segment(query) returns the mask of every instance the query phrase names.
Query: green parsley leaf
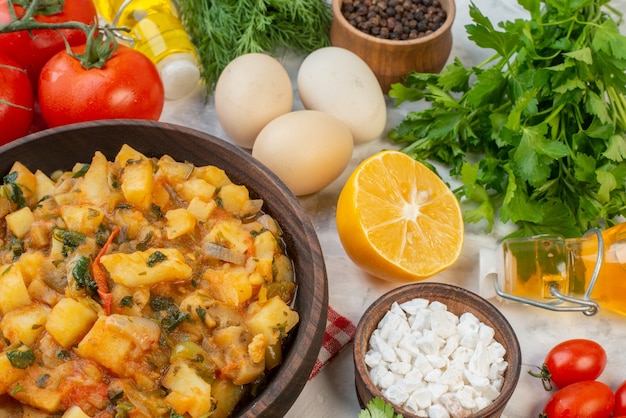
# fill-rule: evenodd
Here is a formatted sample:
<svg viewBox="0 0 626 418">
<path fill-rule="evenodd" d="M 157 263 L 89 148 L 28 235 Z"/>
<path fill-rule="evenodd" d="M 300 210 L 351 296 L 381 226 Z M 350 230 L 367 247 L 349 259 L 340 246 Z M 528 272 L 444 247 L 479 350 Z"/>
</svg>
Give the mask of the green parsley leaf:
<svg viewBox="0 0 626 418">
<path fill-rule="evenodd" d="M 392 406 L 381 399 L 377 397 L 370 399 L 366 407 L 366 408 L 359 412 L 358 418 L 403 418 L 402 414 L 396 414 Z"/>
</svg>

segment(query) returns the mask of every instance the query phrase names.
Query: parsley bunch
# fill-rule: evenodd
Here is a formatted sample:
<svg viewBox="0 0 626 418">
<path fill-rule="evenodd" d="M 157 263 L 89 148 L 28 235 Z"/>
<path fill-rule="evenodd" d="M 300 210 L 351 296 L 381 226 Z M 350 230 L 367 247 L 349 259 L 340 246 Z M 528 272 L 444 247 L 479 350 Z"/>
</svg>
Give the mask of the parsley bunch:
<svg viewBox="0 0 626 418">
<path fill-rule="evenodd" d="M 609 0 L 518 0 L 529 13 L 529 19 L 502 22 L 496 28 L 472 2 L 470 12 L 473 23 L 465 26 L 469 38 L 480 47 L 494 50 L 495 54 L 483 63 L 467 69 L 457 58 L 439 74 L 410 73 L 403 84 L 394 84 L 390 93 L 397 103 L 424 99 L 432 105 L 424 110 L 411 112 L 389 135 L 390 141 L 404 146 L 403 151 L 420 161 L 431 160 L 449 165 L 452 176 L 460 179 L 463 185 L 454 191 L 463 202 L 465 221 L 472 223 L 487 219 L 487 229 L 491 231 L 497 215 L 502 222 L 512 222 L 520 228 L 512 235 L 525 236 L 542 233 L 557 233 L 567 237 L 579 236 L 591 227 L 609 227 L 626 213 L 626 39 L 617 28 L 623 15 L 609 5 Z"/>
<path fill-rule="evenodd" d="M 219 76 L 228 63 L 237 57 L 246 53 L 261 52 L 276 53 L 282 50 L 289 50 L 301 53 L 307 53 L 330 44 L 330 26 L 332 19 L 332 12 L 329 5 L 322 0 L 178 0 L 182 22 L 197 48 L 202 68 L 202 75 L 208 93 L 212 92 Z"/>
</svg>

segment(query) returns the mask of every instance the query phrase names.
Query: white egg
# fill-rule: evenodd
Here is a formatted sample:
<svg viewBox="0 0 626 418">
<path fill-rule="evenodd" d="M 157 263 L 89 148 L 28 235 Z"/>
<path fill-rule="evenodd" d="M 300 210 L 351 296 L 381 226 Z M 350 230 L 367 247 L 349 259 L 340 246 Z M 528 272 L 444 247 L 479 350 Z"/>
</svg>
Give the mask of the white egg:
<svg viewBox="0 0 626 418">
<path fill-rule="evenodd" d="M 252 150 L 252 155 L 277 175 L 289 188 L 297 196 L 307 195 L 321 190 L 341 175 L 350 161 L 353 150 L 353 140 L 350 130 L 342 121 L 331 115 L 323 112 L 310 110 L 299 110 L 280 116 L 269 123 L 257 137 Z"/>
<path fill-rule="evenodd" d="M 317 50 L 308 55 L 303 61 L 299 69 L 297 77 L 297 87 L 300 98 L 305 108 L 322 111 L 333 115 L 346 123 L 350 129 L 356 144 L 372 141 L 380 136 L 386 126 L 387 110 L 384 95 L 377 79 L 370 67 L 359 56 L 343 48 L 335 47 L 325 47 Z"/>
<path fill-rule="evenodd" d="M 279 116 L 291 111 L 293 104 L 293 89 L 289 75 L 283 65 L 275 58 L 265 54 L 257 53 L 249 53 L 237 57 L 227 65 L 218 78 L 214 93 L 216 114 L 221 125 L 228 137 L 236 144 L 245 148 L 251 148 L 259 132 L 272 120 Z"/>
</svg>

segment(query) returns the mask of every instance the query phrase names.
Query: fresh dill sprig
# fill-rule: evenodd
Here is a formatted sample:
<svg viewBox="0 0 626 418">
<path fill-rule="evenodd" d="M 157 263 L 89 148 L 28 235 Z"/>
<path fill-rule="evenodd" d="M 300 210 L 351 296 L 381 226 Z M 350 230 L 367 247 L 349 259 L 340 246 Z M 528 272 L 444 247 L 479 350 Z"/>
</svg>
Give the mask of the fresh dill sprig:
<svg viewBox="0 0 626 418">
<path fill-rule="evenodd" d="M 223 69 L 235 58 L 246 53 L 262 52 L 274 54 L 284 51 L 291 51 L 305 54 L 330 44 L 330 26 L 332 19 L 332 12 L 328 3 L 322 0 L 178 0 L 181 20 L 197 49 L 201 66 L 201 74 L 206 86 L 207 95 L 211 94 Z"/>
</svg>

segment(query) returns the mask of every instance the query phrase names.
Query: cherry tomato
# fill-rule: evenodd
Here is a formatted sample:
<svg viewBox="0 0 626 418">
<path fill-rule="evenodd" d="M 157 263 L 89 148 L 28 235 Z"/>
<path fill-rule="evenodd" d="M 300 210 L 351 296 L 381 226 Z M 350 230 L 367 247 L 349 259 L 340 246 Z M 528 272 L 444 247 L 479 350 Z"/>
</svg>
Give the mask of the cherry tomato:
<svg viewBox="0 0 626 418">
<path fill-rule="evenodd" d="M 626 380 L 615 390 L 615 405 L 613 413 L 614 417 L 626 416 Z"/>
<path fill-rule="evenodd" d="M 27 134 L 30 128 L 33 119 L 34 99 L 31 83 L 25 70 L 18 65 L 16 61 L 4 55 L 0 54 L 0 146 Z"/>
<path fill-rule="evenodd" d="M 573 383 L 586 380 L 593 380 L 600 376 L 606 366 L 607 358 L 605 350 L 599 344 L 594 341 L 585 339 L 571 339 L 560 343 L 553 347 L 548 353 L 546 357 L 540 373 L 536 374 L 531 372 L 533 376 L 542 378 L 546 390 L 552 390 L 551 383 L 558 388 L 562 388 Z"/>
<path fill-rule="evenodd" d="M 59 29 L 58 31 L 45 29 L 41 30 L 11 32 L 0 34 L 0 52 L 10 56 L 27 70 L 34 88 L 38 87 L 37 82 L 41 69 L 52 56 L 65 48 L 64 37 L 71 46 L 85 44 L 86 36 L 83 31 L 74 29 Z M 86 24 L 92 24 L 97 23 L 97 13 L 93 0 L 65 0 L 62 12 L 54 14 L 35 14 L 35 20 L 44 23 L 61 23 L 71 21 L 82 22 Z M 12 20 L 8 5 L 7 0 L 0 0 L 0 24 L 7 23 Z M 18 18 L 23 15 L 24 9 L 20 6 L 14 5 L 15 13 Z"/>
<path fill-rule="evenodd" d="M 92 120 L 111 119 L 138 119 L 159 120 L 164 104 L 164 88 L 156 66 L 143 54 L 126 46 L 119 45 L 117 50 L 102 68 L 84 69 L 79 60 L 71 56 L 65 50 L 58 53 L 46 64 L 42 70 L 39 82 L 38 96 L 41 113 L 48 127 L 53 127 Z M 73 54 L 82 54 L 85 50 L 85 45 L 72 48 Z"/>
<path fill-rule="evenodd" d="M 613 393 L 610 387 L 599 381 L 588 380 L 573 383 L 555 392 L 544 408 L 543 412 L 547 418 L 610 418 L 613 411 L 615 401 Z"/>
</svg>

